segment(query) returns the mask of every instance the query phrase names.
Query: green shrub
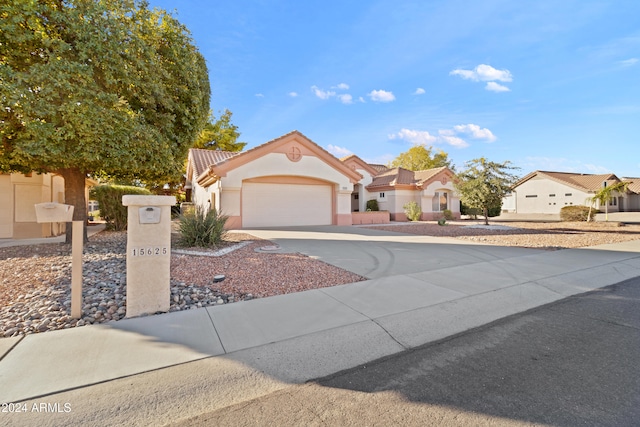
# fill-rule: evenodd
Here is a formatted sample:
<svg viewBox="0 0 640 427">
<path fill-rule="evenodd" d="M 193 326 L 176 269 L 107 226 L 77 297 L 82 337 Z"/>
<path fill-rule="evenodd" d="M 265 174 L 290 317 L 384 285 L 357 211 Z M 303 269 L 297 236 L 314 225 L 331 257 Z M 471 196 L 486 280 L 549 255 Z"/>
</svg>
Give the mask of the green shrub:
<svg viewBox="0 0 640 427">
<path fill-rule="evenodd" d="M 421 217 L 422 213 L 421 209 L 417 202 L 415 201 L 411 201 L 407 203 L 403 206 L 403 207 L 405 214 L 410 221 L 419 221 Z"/>
<path fill-rule="evenodd" d="M 179 218 L 179 229 L 181 236 L 181 245 L 189 247 L 210 247 L 215 246 L 222 242 L 226 233 L 224 226 L 229 217 L 218 213 L 216 209 L 208 210 L 200 207 L 188 210 Z"/>
<path fill-rule="evenodd" d="M 437 221 L 437 222 L 439 226 L 442 226 L 446 225 L 446 219 L 444 218 L 442 218 Z"/>
<path fill-rule="evenodd" d="M 369 211 L 379 211 L 379 208 L 377 200 L 373 199 L 372 200 L 368 200 L 366 204 L 366 210 Z"/>
<path fill-rule="evenodd" d="M 564 206 L 560 211 L 560 217 L 561 221 L 569 222 L 580 221 L 588 221 L 589 212 L 590 208 L 588 206 L 580 205 Z M 595 214 L 601 212 L 594 208 L 591 211 L 591 220 L 594 220 Z"/>
<path fill-rule="evenodd" d="M 447 209 L 443 211 L 443 216 L 445 220 L 450 221 L 454 219 L 453 213 L 448 209 Z"/>
<path fill-rule="evenodd" d="M 99 185 L 91 189 L 90 193 L 90 197 L 98 202 L 101 217 L 106 221 L 106 229 L 120 231 L 126 230 L 127 226 L 128 208 L 122 204 L 122 196 L 127 195 L 148 195 L 152 194 L 147 189 L 133 186 L 115 185 Z"/>
</svg>

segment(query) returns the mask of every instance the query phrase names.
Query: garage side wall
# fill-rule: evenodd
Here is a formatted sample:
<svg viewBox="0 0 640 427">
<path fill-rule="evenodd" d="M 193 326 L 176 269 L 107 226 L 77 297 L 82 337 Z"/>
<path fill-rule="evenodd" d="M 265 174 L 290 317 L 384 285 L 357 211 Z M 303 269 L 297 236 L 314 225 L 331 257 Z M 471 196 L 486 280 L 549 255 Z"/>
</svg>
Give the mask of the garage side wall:
<svg viewBox="0 0 640 427">
<path fill-rule="evenodd" d="M 567 185 L 545 178 L 535 177 L 523 183 L 515 189 L 516 199 L 516 212 L 524 214 L 559 214 L 562 207 L 572 205 L 588 205 L 587 198 L 592 195 Z"/>
</svg>

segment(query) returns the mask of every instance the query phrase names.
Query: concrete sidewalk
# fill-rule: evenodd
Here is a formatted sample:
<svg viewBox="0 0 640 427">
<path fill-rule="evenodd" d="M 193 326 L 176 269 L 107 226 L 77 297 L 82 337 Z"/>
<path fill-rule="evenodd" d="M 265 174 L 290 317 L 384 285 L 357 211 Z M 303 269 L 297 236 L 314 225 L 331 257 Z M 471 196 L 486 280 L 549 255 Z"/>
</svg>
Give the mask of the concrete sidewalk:
<svg viewBox="0 0 640 427">
<path fill-rule="evenodd" d="M 428 270 L 399 273 L 391 269 L 371 280 L 345 285 L 225 305 L 126 320 L 0 340 L 0 402 L 19 402 L 206 358 L 219 358 L 241 364 L 282 384 L 299 383 L 333 373 L 461 332 L 540 305 L 640 276 L 640 240 L 583 249 L 552 251 L 511 251 L 512 256 L 469 256 L 466 262 L 453 265 L 428 264 Z M 464 250 L 482 254 L 482 246 L 460 245 L 457 254 Z"/>
</svg>

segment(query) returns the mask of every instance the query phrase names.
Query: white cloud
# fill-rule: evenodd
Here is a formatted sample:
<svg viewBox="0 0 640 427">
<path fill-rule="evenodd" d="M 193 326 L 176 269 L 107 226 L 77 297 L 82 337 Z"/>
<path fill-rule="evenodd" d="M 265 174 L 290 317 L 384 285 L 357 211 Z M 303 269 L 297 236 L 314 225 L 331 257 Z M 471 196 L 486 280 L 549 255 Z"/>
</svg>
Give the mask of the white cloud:
<svg viewBox="0 0 640 427">
<path fill-rule="evenodd" d="M 500 70 L 496 69 L 489 65 L 484 64 L 480 64 L 472 70 L 456 69 L 451 71 L 449 75 L 457 75 L 465 79 L 476 81 L 493 81 L 512 82 L 513 77 L 510 71 L 506 69 Z"/>
<path fill-rule="evenodd" d="M 469 144 L 464 140 L 463 139 L 456 136 L 441 136 L 440 139 L 447 144 L 457 148 L 464 148 L 469 146 Z"/>
<path fill-rule="evenodd" d="M 485 89 L 489 91 L 498 92 L 507 92 L 511 90 L 507 87 L 498 83 L 494 82 L 487 82 Z"/>
<path fill-rule="evenodd" d="M 359 102 L 364 103 L 366 102 L 364 98 L 363 97 L 359 97 L 358 100 Z"/>
<path fill-rule="evenodd" d="M 336 95 L 337 94 L 333 91 L 325 91 L 321 89 L 314 85 L 314 86 L 311 87 L 311 89 L 318 98 L 325 100 Z"/>
<path fill-rule="evenodd" d="M 422 88 L 417 88 L 414 93 L 414 95 L 421 95 L 426 93 L 426 91 Z"/>
<path fill-rule="evenodd" d="M 457 125 L 450 129 L 440 129 L 437 136 L 431 134 L 427 131 L 414 130 L 403 128 L 397 133 L 388 135 L 388 139 L 402 139 L 417 145 L 446 144 L 456 148 L 468 148 L 470 144 L 459 135 L 467 135 L 474 139 L 483 139 L 489 142 L 493 142 L 497 139 L 493 133 L 488 129 L 474 124 L 466 124 L 464 125 Z"/>
<path fill-rule="evenodd" d="M 387 91 L 383 90 L 372 90 L 368 95 L 373 101 L 380 102 L 391 102 L 395 100 L 395 97 L 392 92 Z"/>
<path fill-rule="evenodd" d="M 454 131 L 458 133 L 462 133 L 470 135 L 473 139 L 485 139 L 490 142 L 494 142 L 496 139 L 495 135 L 487 128 L 482 128 L 475 124 L 468 124 L 464 125 L 457 125 L 453 127 Z"/>
<path fill-rule="evenodd" d="M 341 90 L 347 90 L 349 89 L 349 85 L 345 83 L 341 83 L 334 87 Z"/>
<path fill-rule="evenodd" d="M 637 58 L 632 58 L 625 60 L 617 62 L 621 65 L 621 66 L 626 67 L 632 66 L 638 63 L 639 59 Z"/>
<path fill-rule="evenodd" d="M 410 130 L 410 129 L 403 128 L 396 134 L 392 134 L 388 135 L 389 139 L 401 139 L 406 140 L 416 145 L 424 145 L 431 144 L 435 143 L 438 139 L 437 137 L 432 135 L 427 131 Z"/>
<path fill-rule="evenodd" d="M 290 92 L 288 95 L 291 97 L 297 97 L 298 95 L 298 93 L 296 92 Z"/>
<path fill-rule="evenodd" d="M 344 104 L 352 104 L 353 102 L 353 100 L 352 95 L 348 94 L 339 94 L 341 95 L 337 95 L 338 99 Z"/>
<path fill-rule="evenodd" d="M 256 93 L 255 96 L 258 97 L 262 98 L 265 96 L 261 93 Z"/>
<path fill-rule="evenodd" d="M 327 151 L 328 151 L 332 154 L 337 157 L 344 157 L 353 154 L 351 151 L 346 148 L 337 146 L 330 144 L 327 147 Z"/>
</svg>

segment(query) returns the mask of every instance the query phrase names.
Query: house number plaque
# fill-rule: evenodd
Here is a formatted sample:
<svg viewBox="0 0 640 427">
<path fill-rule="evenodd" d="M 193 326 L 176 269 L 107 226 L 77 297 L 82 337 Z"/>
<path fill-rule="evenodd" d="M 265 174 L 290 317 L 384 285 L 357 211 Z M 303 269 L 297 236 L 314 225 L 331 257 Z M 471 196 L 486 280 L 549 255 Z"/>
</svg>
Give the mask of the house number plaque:
<svg viewBox="0 0 640 427">
<path fill-rule="evenodd" d="M 169 254 L 169 249 L 165 246 L 156 246 L 152 247 L 133 247 L 131 250 L 131 255 L 138 258 L 142 257 L 163 256 Z"/>
</svg>

